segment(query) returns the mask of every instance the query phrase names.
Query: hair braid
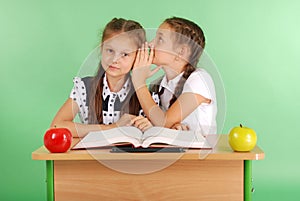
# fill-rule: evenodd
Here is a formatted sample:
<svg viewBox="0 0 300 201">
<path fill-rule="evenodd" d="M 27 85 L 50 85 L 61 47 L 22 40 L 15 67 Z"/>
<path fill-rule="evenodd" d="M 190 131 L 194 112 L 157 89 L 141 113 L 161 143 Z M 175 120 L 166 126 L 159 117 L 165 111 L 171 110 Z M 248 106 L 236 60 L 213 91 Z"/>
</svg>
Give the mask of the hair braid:
<svg viewBox="0 0 300 201">
<path fill-rule="evenodd" d="M 190 75 L 191 73 L 195 71 L 195 69 L 192 65 L 188 64 L 187 66 L 186 64 L 185 70 L 182 77 L 180 79 L 175 89 L 175 91 L 172 98 L 171 99 L 169 103 L 169 107 L 174 103 L 182 92 L 183 88 L 184 85 L 186 81 Z"/>
<path fill-rule="evenodd" d="M 174 43 L 179 45 L 180 44 L 186 44 L 189 46 L 191 54 L 189 55 L 188 62 L 185 66 L 183 75 L 176 86 L 174 94 L 170 101 L 169 106 L 170 107 L 177 99 L 182 92 L 183 88 L 183 87 L 186 81 L 191 74 L 191 73 L 195 71 L 196 67 L 205 46 L 205 38 L 204 34 L 202 30 L 198 25 L 191 21 L 181 18 L 176 17 L 172 17 L 165 20 L 164 23 L 167 23 L 171 28 L 173 30 L 177 33 L 175 35 L 175 39 Z"/>
</svg>

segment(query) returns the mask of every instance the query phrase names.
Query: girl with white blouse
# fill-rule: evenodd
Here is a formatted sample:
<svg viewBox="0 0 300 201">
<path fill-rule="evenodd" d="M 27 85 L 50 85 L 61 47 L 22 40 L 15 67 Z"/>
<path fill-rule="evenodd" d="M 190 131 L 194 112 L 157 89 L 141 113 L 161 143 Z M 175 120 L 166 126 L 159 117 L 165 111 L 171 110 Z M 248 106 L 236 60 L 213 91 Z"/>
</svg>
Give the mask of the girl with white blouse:
<svg viewBox="0 0 300 201">
<path fill-rule="evenodd" d="M 216 120 L 217 108 L 217 103 L 214 84 L 212 78 L 204 69 L 196 68 L 198 62 L 205 46 L 205 38 L 202 29 L 196 24 L 186 19 L 176 17 L 172 17 L 164 21 L 157 30 L 155 39 L 149 44 L 145 43 L 142 48 L 138 50 L 137 58 L 133 69 L 132 78 L 135 89 L 141 105 L 146 115 L 151 121 L 154 126 L 161 126 L 171 128 L 187 130 L 195 130 L 200 132 L 204 135 L 211 134 L 216 134 L 217 130 Z M 158 94 L 160 101 L 160 105 L 157 105 L 153 100 L 146 86 L 146 79 L 155 73 L 162 67 L 165 73 L 164 77 L 157 80 L 153 83 L 152 92 Z M 153 69 L 149 66 L 152 64 L 158 65 Z"/>
</svg>

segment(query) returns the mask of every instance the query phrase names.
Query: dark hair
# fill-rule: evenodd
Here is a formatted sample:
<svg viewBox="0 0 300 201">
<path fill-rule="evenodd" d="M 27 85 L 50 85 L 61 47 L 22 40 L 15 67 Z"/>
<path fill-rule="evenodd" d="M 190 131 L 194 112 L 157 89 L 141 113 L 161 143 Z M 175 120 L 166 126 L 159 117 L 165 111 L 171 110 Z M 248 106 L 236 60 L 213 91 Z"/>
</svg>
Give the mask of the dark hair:
<svg viewBox="0 0 300 201">
<path fill-rule="evenodd" d="M 137 47 L 140 47 L 142 43 L 146 42 L 145 32 L 142 26 L 137 22 L 131 20 L 127 20 L 122 18 L 113 18 L 105 27 L 102 36 L 101 44 L 102 43 L 117 34 L 125 33 L 128 34 L 131 39 L 136 43 Z M 91 91 L 89 95 L 89 107 L 88 120 L 89 124 L 103 123 L 102 108 L 103 99 L 102 98 L 103 84 L 103 80 L 105 72 L 104 68 L 102 66 L 100 60 L 98 70 L 96 74 L 93 78 L 91 82 Z M 132 87 L 123 105 L 121 110 L 121 114 L 128 113 L 138 115 L 140 108 L 141 108 L 136 94 L 133 86 Z M 127 76 L 129 78 L 129 72 Z"/>
<path fill-rule="evenodd" d="M 202 30 L 198 25 L 193 22 L 183 18 L 176 17 L 166 18 L 163 23 L 165 23 L 169 25 L 171 29 L 175 32 L 174 37 L 174 44 L 187 44 L 190 49 L 191 54 L 189 56 L 188 61 L 184 68 L 184 72 L 175 89 L 175 93 L 170 101 L 169 107 L 176 101 L 178 96 L 182 93 L 183 87 L 190 74 L 195 71 L 198 62 L 205 46 L 205 38 L 204 34 Z M 158 92 L 159 87 L 156 83 L 151 90 L 155 92 Z M 162 78 L 157 81 L 160 83 Z M 158 94 L 161 95 L 163 91 Z"/>
</svg>

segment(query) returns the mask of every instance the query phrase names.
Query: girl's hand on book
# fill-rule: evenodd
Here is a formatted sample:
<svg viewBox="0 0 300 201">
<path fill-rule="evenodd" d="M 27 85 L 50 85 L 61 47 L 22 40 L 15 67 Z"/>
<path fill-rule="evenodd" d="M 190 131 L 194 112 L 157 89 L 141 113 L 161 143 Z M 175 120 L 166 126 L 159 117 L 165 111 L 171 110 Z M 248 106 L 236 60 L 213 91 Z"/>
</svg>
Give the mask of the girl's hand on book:
<svg viewBox="0 0 300 201">
<path fill-rule="evenodd" d="M 174 124 L 171 128 L 171 129 L 180 130 L 184 130 L 188 131 L 189 129 L 188 125 L 183 124 L 179 123 Z"/>
<path fill-rule="evenodd" d="M 131 120 L 131 124 L 136 127 L 140 129 L 140 130 L 144 132 L 145 131 L 153 126 L 151 122 L 146 117 L 140 116 L 138 116 L 136 117 Z"/>
<path fill-rule="evenodd" d="M 116 124 L 118 127 L 125 126 L 131 126 L 132 124 L 132 118 L 133 120 L 136 116 L 135 115 L 125 114 L 123 115 L 122 115 L 120 119 L 116 122 Z"/>
</svg>

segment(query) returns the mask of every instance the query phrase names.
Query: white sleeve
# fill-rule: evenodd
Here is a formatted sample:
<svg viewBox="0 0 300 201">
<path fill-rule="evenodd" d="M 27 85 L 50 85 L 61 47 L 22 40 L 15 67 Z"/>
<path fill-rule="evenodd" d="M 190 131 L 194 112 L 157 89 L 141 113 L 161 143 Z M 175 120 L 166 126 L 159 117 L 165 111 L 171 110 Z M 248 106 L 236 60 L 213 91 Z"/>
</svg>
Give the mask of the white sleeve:
<svg viewBox="0 0 300 201">
<path fill-rule="evenodd" d="M 75 77 L 73 80 L 74 85 L 69 97 L 73 99 L 78 105 L 78 107 L 82 104 L 83 98 L 83 93 L 85 93 L 85 90 L 83 81 L 79 77 Z"/>
<path fill-rule="evenodd" d="M 87 97 L 86 90 L 84 82 L 79 77 L 75 77 L 73 80 L 74 85 L 73 89 L 72 89 L 69 97 L 73 99 L 77 104 L 79 109 L 79 116 L 82 123 L 87 123 L 88 117 L 88 112 L 87 101 L 86 103 Z"/>
<path fill-rule="evenodd" d="M 190 92 L 198 94 L 206 98 L 213 100 L 215 99 L 215 90 L 213 81 L 211 77 L 205 70 L 201 69 L 198 69 L 192 73 L 187 80 L 184 86 L 182 93 Z"/>
</svg>

